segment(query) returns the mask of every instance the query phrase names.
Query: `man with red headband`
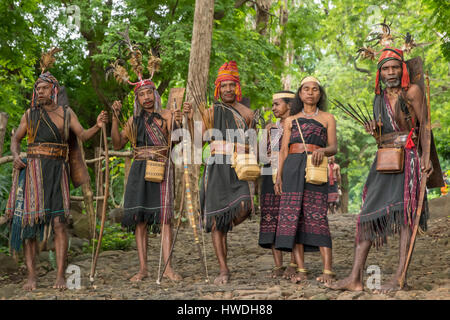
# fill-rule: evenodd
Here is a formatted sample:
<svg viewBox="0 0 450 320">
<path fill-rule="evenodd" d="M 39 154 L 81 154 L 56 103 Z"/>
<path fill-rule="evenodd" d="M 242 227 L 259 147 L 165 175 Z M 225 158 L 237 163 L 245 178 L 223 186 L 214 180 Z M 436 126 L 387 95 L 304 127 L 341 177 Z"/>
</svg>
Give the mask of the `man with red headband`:
<svg viewBox="0 0 450 320">
<path fill-rule="evenodd" d="M 230 61 L 220 67 L 215 84 L 215 99 L 217 100 L 212 108 L 208 109 L 208 115 L 210 127 L 204 121 L 203 132 L 207 129 L 215 129 L 215 140 L 210 144 L 211 150 L 211 156 L 208 160 L 204 174 L 200 193 L 201 209 L 206 222 L 205 228 L 206 232 L 212 232 L 212 239 L 215 251 L 220 267 L 220 274 L 215 280 L 215 284 L 226 284 L 229 280 L 230 273 L 227 263 L 227 234 L 232 228 L 245 220 L 252 213 L 253 205 L 248 182 L 239 180 L 235 171 L 231 164 L 231 158 L 234 151 L 245 152 L 248 146 L 245 141 L 245 132 L 253 126 L 254 112 L 240 103 L 242 96 L 238 69 L 235 61 Z M 230 136 L 231 132 L 238 134 L 234 138 Z M 221 131 L 220 137 L 216 135 Z"/>
<path fill-rule="evenodd" d="M 155 233 L 162 229 L 162 247 L 164 259 L 167 265 L 163 276 L 175 280 L 181 280 L 181 276 L 173 271 L 169 258 L 172 240 L 172 234 L 171 221 L 173 217 L 173 180 L 172 171 L 167 167 L 170 160 L 169 152 L 170 133 L 174 127 L 178 127 L 183 117 L 179 108 L 173 113 L 167 109 L 161 110 L 161 101 L 154 83 L 147 79 L 134 83 L 135 100 L 133 116 L 129 118 L 123 131 L 119 132 L 119 121 L 117 116 L 113 116 L 111 134 L 114 150 L 120 150 L 130 141 L 134 154 L 134 159 L 129 174 L 124 197 L 124 214 L 122 225 L 135 232 L 138 255 L 140 267 L 138 273 L 129 280 L 134 282 L 141 281 L 149 276 L 147 265 L 148 227 Z M 147 160 L 151 160 L 164 163 L 165 170 L 162 182 L 146 181 L 146 170 Z M 116 115 L 120 113 L 122 106 L 121 101 L 115 101 L 112 107 Z M 185 107 L 183 111 L 192 117 L 191 107 Z"/>
<path fill-rule="evenodd" d="M 12 138 L 11 145 L 11 151 L 14 158 L 14 164 L 13 183 L 6 210 L 7 215 L 11 221 L 11 248 L 14 252 L 19 250 L 23 241 L 25 261 L 28 271 L 28 279 L 23 287 L 28 292 L 37 288 L 37 279 L 35 257 L 38 250 L 38 237 L 45 242 L 53 228 L 57 268 L 56 280 L 54 288 L 66 289 L 65 273 L 68 245 L 68 240 L 66 228 L 66 221 L 69 214 L 69 172 L 74 169 L 69 167 L 69 132 L 74 134 L 83 141 L 90 139 L 108 120 L 107 113 L 103 111 L 98 115 L 96 124 L 88 130 L 84 130 L 73 111 L 67 105 L 61 106 L 58 100 L 59 84 L 55 77 L 48 72 L 43 72 L 35 82 L 31 106 L 22 117 L 19 127 Z M 20 158 L 20 147 L 21 141 L 27 134 L 28 140 L 26 158 Z"/>
<path fill-rule="evenodd" d="M 419 85 L 411 83 L 407 66 L 404 60 L 402 50 L 387 47 L 382 50 L 378 63 L 378 68 L 376 80 L 375 98 L 373 108 L 374 120 L 366 126 L 366 131 L 376 137 L 379 150 L 386 148 L 396 148 L 403 151 L 403 168 L 393 173 L 382 171 L 381 165 L 377 166 L 377 155 L 370 170 L 363 192 L 363 203 L 361 211 L 358 217 L 357 226 L 354 262 L 350 276 L 329 286 L 332 288 L 358 291 L 363 290 L 363 269 L 370 249 L 373 243 L 378 247 L 386 243 L 387 237 L 396 233 L 400 233 L 399 256 L 399 265 L 391 280 L 376 289 L 376 292 L 387 292 L 401 289 L 399 280 L 404 269 L 411 238 L 414 222 L 419 204 L 419 191 L 421 172 L 425 172 L 429 177 L 433 169 L 430 161 L 424 162 L 424 154 L 420 154 L 422 149 L 426 150 L 430 143 L 430 133 L 426 127 L 427 120 L 425 98 L 423 91 Z M 425 230 L 428 216 L 428 208 L 425 202 L 420 219 L 420 227 Z"/>
</svg>

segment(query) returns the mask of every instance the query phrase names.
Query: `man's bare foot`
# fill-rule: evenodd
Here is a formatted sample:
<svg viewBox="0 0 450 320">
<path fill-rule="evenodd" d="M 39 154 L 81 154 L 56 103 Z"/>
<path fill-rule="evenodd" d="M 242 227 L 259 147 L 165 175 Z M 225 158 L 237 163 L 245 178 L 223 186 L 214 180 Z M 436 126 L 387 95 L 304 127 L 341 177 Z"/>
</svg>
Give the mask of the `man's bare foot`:
<svg viewBox="0 0 450 320">
<path fill-rule="evenodd" d="M 131 282 L 139 282 L 148 277 L 149 275 L 147 271 L 143 272 L 139 271 L 141 272 L 139 272 L 131 278 L 130 279 Z"/>
<path fill-rule="evenodd" d="M 53 287 L 53 288 L 63 290 L 67 289 L 66 282 L 66 281 L 64 277 L 57 277 L 57 278 Z"/>
<path fill-rule="evenodd" d="M 183 279 L 180 275 L 171 269 L 166 268 L 166 272 L 165 270 L 163 277 L 167 278 L 173 281 L 179 281 Z"/>
<path fill-rule="evenodd" d="M 284 267 L 282 266 L 277 267 L 275 266 L 272 270 L 270 277 L 273 278 L 277 278 L 282 276 L 283 275 Z"/>
<path fill-rule="evenodd" d="M 308 273 L 306 269 L 297 268 L 295 273 L 291 276 L 291 282 L 296 284 L 300 282 L 304 281 L 308 279 L 307 274 Z"/>
<path fill-rule="evenodd" d="M 377 289 L 373 290 L 373 293 L 380 294 L 384 294 L 401 290 L 402 289 L 399 284 L 397 278 L 393 278 L 386 284 L 381 286 L 380 289 Z"/>
<path fill-rule="evenodd" d="M 329 288 L 335 290 L 342 290 L 357 291 L 361 291 L 363 290 L 363 286 L 361 282 L 355 280 L 350 277 L 341 280 L 333 283 L 326 283 L 325 281 L 324 285 Z"/>
<path fill-rule="evenodd" d="M 26 282 L 23 286 L 23 289 L 27 291 L 32 291 L 36 289 L 37 287 L 37 282 L 36 277 L 29 277 Z"/>
<path fill-rule="evenodd" d="M 227 284 L 229 280 L 230 276 L 231 275 L 227 272 L 221 272 L 218 277 L 214 280 L 214 284 L 219 285 Z"/>
<path fill-rule="evenodd" d="M 296 271 L 297 265 L 292 265 L 290 264 L 285 270 L 283 274 L 283 278 L 288 280 L 291 279 L 292 276 L 295 275 Z"/>
</svg>

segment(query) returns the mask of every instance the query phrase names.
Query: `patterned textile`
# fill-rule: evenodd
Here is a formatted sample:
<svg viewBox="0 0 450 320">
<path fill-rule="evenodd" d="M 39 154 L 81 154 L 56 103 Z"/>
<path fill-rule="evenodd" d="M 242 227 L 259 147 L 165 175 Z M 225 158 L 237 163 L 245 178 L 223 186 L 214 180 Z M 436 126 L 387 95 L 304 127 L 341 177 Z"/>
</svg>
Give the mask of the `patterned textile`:
<svg viewBox="0 0 450 320">
<path fill-rule="evenodd" d="M 150 226 L 150 230 L 154 232 L 159 232 L 159 227 L 161 223 L 169 223 L 173 216 L 173 171 L 168 169 L 168 159 L 166 159 L 165 179 L 160 183 L 145 181 L 146 160 L 141 160 L 135 159 L 131 165 L 129 176 L 126 187 L 124 201 L 124 216 L 121 224 L 129 229 L 130 231 L 135 229 L 136 224 L 145 222 Z M 149 114 L 142 110 L 140 115 L 133 119 L 137 132 L 137 147 L 154 146 L 167 146 L 168 142 L 162 128 L 155 119 L 162 119 L 158 114 Z"/>
<path fill-rule="evenodd" d="M 304 245 L 305 251 L 317 251 L 321 247 L 331 247 L 332 243 L 327 218 L 327 202 L 328 184 L 318 185 L 309 184 L 305 182 L 306 153 L 295 154 L 288 154 L 283 166 L 282 186 L 283 190 L 280 201 L 280 210 L 275 243 L 275 248 L 284 251 L 291 251 L 296 243 L 300 243 Z M 298 118 L 306 144 L 314 144 L 322 147 L 326 147 L 327 135 L 327 129 L 319 122 L 313 119 Z M 295 120 L 293 120 L 292 127 L 291 136 L 289 144 L 302 142 Z"/>
<path fill-rule="evenodd" d="M 272 175 L 262 175 L 261 196 L 260 195 L 261 206 L 261 215 L 259 239 L 259 245 L 264 248 L 271 248 L 275 242 L 275 239 L 278 222 L 280 205 L 280 196 L 275 195 Z M 279 144 L 281 143 L 282 135 L 282 127 L 279 120 L 271 131 L 270 138 L 268 145 L 268 153 L 272 150 L 279 150 Z"/>
<path fill-rule="evenodd" d="M 65 222 L 69 214 L 70 201 L 69 186 L 68 165 L 65 159 L 57 159 L 41 157 L 39 158 L 30 158 L 26 159 L 26 168 L 19 172 L 15 170 L 13 177 L 13 182 L 6 209 L 6 214 L 13 220 L 12 232 L 20 231 L 20 235 L 12 233 L 12 237 L 15 241 L 11 248 L 18 251 L 22 239 L 35 238 L 38 234 L 42 240 L 44 226 L 53 223 L 54 218 L 59 217 L 61 222 Z M 50 118 L 45 110 L 40 108 L 32 108 L 30 111 L 30 118 L 36 131 L 36 134 L 33 140 L 34 143 L 58 143 L 62 144 L 64 142 L 59 130 Z M 68 116 L 65 110 L 64 117 Z M 24 180 L 20 181 L 21 174 Z"/>
<path fill-rule="evenodd" d="M 338 186 L 336 183 L 332 184 L 329 183 L 328 186 L 328 203 L 331 203 L 338 202 L 339 199 Z"/>
</svg>

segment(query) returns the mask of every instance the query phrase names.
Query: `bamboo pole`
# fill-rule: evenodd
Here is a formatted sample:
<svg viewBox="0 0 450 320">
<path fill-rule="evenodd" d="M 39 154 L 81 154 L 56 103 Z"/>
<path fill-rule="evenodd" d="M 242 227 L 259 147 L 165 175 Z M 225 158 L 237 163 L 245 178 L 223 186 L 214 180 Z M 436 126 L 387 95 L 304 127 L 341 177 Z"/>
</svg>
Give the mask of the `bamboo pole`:
<svg viewBox="0 0 450 320">
<path fill-rule="evenodd" d="M 103 196 L 103 175 L 102 168 L 102 162 L 98 161 L 95 167 L 96 186 L 97 194 L 98 197 Z M 97 207 L 96 216 L 99 216 L 101 213 L 103 205 L 103 197 L 101 201 L 100 198 L 97 203 Z M 98 146 L 95 149 L 95 158 L 99 158 L 101 154 L 101 150 Z"/>
<path fill-rule="evenodd" d="M 88 217 L 90 234 L 90 239 L 93 239 L 95 236 L 96 218 L 95 220 L 94 202 L 93 193 L 90 182 L 90 178 L 88 182 L 82 185 L 83 200 Z M 80 139 L 78 137 L 78 144 L 80 148 L 81 152 L 82 159 L 86 162 L 85 158 L 85 154 L 84 150 L 83 145 Z M 72 201 L 72 196 L 71 199 Z"/>
</svg>

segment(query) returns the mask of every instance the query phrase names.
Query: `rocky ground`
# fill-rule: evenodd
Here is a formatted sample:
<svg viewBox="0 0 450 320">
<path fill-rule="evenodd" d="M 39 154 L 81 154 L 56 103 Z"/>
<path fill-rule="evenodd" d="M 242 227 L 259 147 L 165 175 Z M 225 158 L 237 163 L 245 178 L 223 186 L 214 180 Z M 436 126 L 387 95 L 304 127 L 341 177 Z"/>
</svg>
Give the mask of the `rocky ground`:
<svg viewBox="0 0 450 320">
<path fill-rule="evenodd" d="M 450 299 L 450 263 L 449 247 L 450 224 L 449 197 L 442 197 L 431 206 L 432 215 L 427 233 L 417 238 L 414 255 L 410 266 L 408 282 L 411 288 L 407 291 L 401 291 L 388 294 L 374 294 L 367 288 L 362 292 L 349 292 L 333 291 L 318 283 L 315 279 L 321 272 L 322 265 L 319 253 L 306 253 L 306 266 L 311 272 L 306 283 L 297 286 L 283 279 L 273 279 L 269 277 L 273 263 L 270 251 L 260 248 L 257 244 L 260 217 L 257 216 L 237 227 L 229 235 L 229 265 L 232 270 L 231 282 L 223 286 L 217 286 L 212 283 L 218 272 L 218 267 L 209 235 L 205 235 L 208 271 L 211 282 L 206 283 L 197 252 L 194 246 L 189 228 L 181 228 L 175 247 L 173 262 L 178 272 L 184 277 L 184 281 L 176 282 L 164 279 L 160 285 L 156 284 L 160 245 L 160 237 L 149 238 L 149 254 L 148 259 L 151 270 L 151 277 L 141 283 L 132 283 L 127 280 L 138 271 L 137 251 L 106 251 L 100 254 L 97 270 L 97 276 L 93 285 L 89 284 L 89 273 L 91 258 L 89 254 L 71 255 L 68 263 L 81 267 L 81 289 L 59 291 L 52 289 L 55 273 L 49 262 L 48 253 L 44 252 L 40 254 L 38 289 L 32 292 L 23 292 L 22 287 L 26 273 L 23 265 L 18 266 L 6 256 L 0 256 L 0 299 L 67 299 L 72 300 L 94 299 L 101 300 L 128 299 L 133 300 L 146 299 L 161 300 L 184 299 L 255 299 L 259 300 L 276 299 L 347 300 L 377 300 Z M 350 273 L 353 256 L 353 245 L 356 216 L 351 214 L 339 214 L 328 217 L 333 238 L 333 249 L 334 269 L 339 279 Z M 382 275 L 382 282 L 387 280 L 396 267 L 398 260 L 398 236 L 390 239 L 388 245 L 378 250 L 372 249 L 369 255 L 367 265 L 379 265 Z M 75 245 L 82 245 L 82 241 L 73 238 Z M 284 254 L 285 264 L 289 262 L 289 254 Z M 365 282 L 369 275 L 365 274 Z"/>
</svg>

